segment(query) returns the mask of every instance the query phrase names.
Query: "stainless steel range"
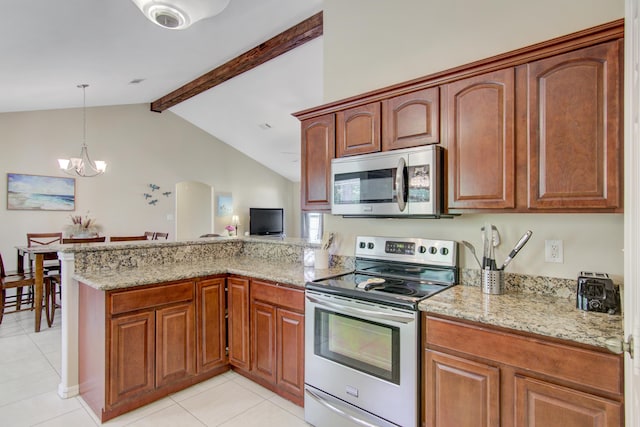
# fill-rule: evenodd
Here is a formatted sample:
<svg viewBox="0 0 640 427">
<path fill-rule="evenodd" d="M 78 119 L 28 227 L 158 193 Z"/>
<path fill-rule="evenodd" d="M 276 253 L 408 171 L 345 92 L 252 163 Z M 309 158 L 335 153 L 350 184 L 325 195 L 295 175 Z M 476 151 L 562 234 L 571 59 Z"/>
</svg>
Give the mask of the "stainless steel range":
<svg viewBox="0 0 640 427">
<path fill-rule="evenodd" d="M 457 245 L 455 241 L 413 238 L 361 237 L 356 240 L 356 270 L 351 273 L 306 284 L 305 343 L 305 420 L 316 427 L 357 426 L 419 426 L 420 345 L 420 321 L 418 306 L 420 301 L 458 283 Z"/>
</svg>

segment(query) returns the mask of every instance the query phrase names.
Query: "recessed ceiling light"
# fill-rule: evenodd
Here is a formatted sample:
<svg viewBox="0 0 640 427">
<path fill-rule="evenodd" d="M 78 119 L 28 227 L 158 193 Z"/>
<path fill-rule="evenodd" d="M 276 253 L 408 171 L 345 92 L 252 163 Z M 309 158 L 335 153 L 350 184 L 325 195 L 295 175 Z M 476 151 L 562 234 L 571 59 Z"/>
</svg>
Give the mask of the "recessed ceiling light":
<svg viewBox="0 0 640 427">
<path fill-rule="evenodd" d="M 272 127 L 269 123 L 265 122 L 258 125 L 261 129 L 266 130 L 268 130 L 272 128 Z"/>
<path fill-rule="evenodd" d="M 146 79 L 142 78 L 136 78 L 132 80 L 128 83 L 131 84 L 138 84 L 144 81 Z"/>
</svg>

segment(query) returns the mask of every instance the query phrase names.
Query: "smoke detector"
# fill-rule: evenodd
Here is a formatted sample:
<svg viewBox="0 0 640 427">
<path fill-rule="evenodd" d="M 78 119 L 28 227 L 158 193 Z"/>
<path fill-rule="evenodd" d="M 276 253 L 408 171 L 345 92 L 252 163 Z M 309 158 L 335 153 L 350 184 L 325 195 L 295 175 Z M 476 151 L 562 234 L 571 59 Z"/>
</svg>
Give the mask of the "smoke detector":
<svg viewBox="0 0 640 427">
<path fill-rule="evenodd" d="M 154 23 L 164 28 L 171 29 L 186 29 L 194 23 L 200 20 L 212 17 L 222 12 L 228 5 L 231 0 L 132 0 L 147 18 Z"/>
</svg>

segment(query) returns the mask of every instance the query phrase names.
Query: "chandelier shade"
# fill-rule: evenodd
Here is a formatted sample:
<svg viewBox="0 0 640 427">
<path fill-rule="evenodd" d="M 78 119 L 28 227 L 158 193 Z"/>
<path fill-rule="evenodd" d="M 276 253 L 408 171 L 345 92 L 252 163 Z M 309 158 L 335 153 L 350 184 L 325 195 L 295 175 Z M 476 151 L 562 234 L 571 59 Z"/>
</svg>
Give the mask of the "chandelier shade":
<svg viewBox="0 0 640 427">
<path fill-rule="evenodd" d="M 92 177 L 103 174 L 106 170 L 107 165 L 105 161 L 98 160 L 96 161 L 92 161 L 88 153 L 88 148 L 86 144 L 86 90 L 87 84 L 81 84 L 76 87 L 83 89 L 83 142 L 81 148 L 80 156 L 67 159 L 58 159 L 58 163 L 61 170 L 69 175 L 83 177 Z"/>
<path fill-rule="evenodd" d="M 164 28 L 173 29 L 185 29 L 200 20 L 212 17 L 222 12 L 229 5 L 230 0 L 132 0 L 147 18 L 154 23 Z"/>
</svg>

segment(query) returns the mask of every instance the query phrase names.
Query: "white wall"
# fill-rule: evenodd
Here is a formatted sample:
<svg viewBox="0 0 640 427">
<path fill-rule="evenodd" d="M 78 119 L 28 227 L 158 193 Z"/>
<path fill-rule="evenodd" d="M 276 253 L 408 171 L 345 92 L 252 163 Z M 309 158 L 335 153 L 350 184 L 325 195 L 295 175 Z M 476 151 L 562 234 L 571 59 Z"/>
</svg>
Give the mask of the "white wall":
<svg viewBox="0 0 640 427">
<path fill-rule="evenodd" d="M 107 173 L 96 178 L 76 178 L 76 214 L 85 214 L 88 210 L 102 227 L 104 235 L 140 234 L 145 231 L 166 231 L 173 238 L 175 227 L 173 218 L 175 201 L 175 183 L 182 181 L 198 181 L 212 185 L 218 191 L 232 194 L 235 212 L 240 216 L 240 233 L 248 229 L 248 207 L 284 207 L 288 218 L 294 218 L 299 210 L 299 204 L 294 205 L 294 184 L 170 112 L 150 113 L 148 104 L 87 108 L 87 142 L 91 158 L 108 161 Z M 65 109 L 0 114 L 0 173 L 4 182 L 0 187 L 0 197 L 3 201 L 0 210 L 0 251 L 8 268 L 15 269 L 16 257 L 14 246 L 26 244 L 26 233 L 60 231 L 68 223 L 69 212 L 35 211 L 7 211 L 6 206 L 6 172 L 65 177 L 57 168 L 57 157 L 78 156 L 82 139 L 82 109 Z M 232 221 L 230 217 L 216 218 L 215 231 L 220 232 Z M 149 193 L 159 200 L 155 206 L 149 205 L 142 193 Z M 287 235 L 298 236 L 297 230 L 288 220 Z M 154 193 L 147 187 L 151 182 L 161 187 Z M 165 191 L 173 192 L 168 198 L 158 193 Z"/>
<path fill-rule="evenodd" d="M 329 102 L 419 77 L 621 18 L 624 14 L 624 0 L 542 0 L 534 2 L 523 0 L 403 0 L 399 1 L 375 0 L 324 0 L 324 100 Z M 374 220 L 348 219 L 325 215 L 325 232 L 338 232 L 342 238 L 339 253 L 353 255 L 353 236 L 360 235 L 410 236 L 469 240 L 481 252 L 480 228 L 487 220 L 499 227 L 503 242 L 497 251 L 500 261 L 526 230 L 534 230 L 533 238 L 507 271 L 575 279 L 581 270 L 608 272 L 620 280 L 623 273 L 623 215 L 607 214 L 507 214 L 491 215 L 467 214 L 452 220 Z M 544 243 L 545 239 L 559 239 L 564 241 L 564 264 L 544 263 Z M 463 252 L 460 264 L 473 269 L 475 262 L 468 252 Z"/>
</svg>

